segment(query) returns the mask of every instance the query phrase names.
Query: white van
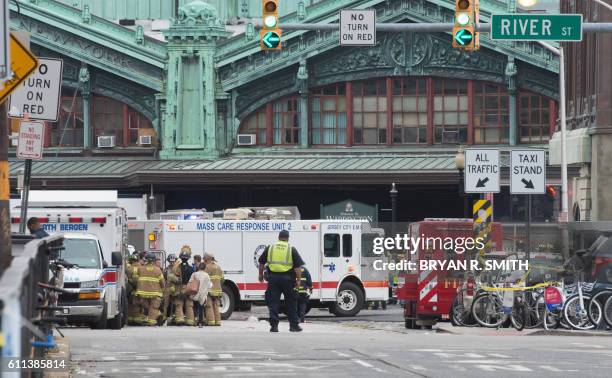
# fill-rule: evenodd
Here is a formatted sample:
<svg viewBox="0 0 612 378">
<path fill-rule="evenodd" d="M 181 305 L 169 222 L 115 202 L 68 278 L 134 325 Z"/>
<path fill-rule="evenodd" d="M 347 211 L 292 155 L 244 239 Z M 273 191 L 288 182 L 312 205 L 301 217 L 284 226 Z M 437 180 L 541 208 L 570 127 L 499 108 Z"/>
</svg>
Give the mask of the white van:
<svg viewBox="0 0 612 378">
<path fill-rule="evenodd" d="M 117 191 L 31 191 L 27 218 L 37 217 L 44 230 L 50 234 L 61 233 L 66 235 L 66 250 L 61 253 L 67 262 L 79 265 L 76 269 L 66 270 L 64 276 L 65 288 L 74 292 L 74 295 L 63 295 L 60 300 L 68 307 L 67 319 L 71 323 L 86 323 L 95 328 L 120 328 L 127 322 L 127 300 L 126 277 L 124 266 L 127 254 L 127 219 L 125 210 L 117 206 Z M 14 207 L 11 211 L 12 232 L 19 232 L 20 214 L 20 207 Z M 99 251 L 99 261 L 94 258 Z M 83 291 L 94 294 L 81 295 Z M 79 260 L 86 265 L 80 267 Z M 96 292 L 101 295 L 96 299 Z M 104 305 L 100 306 L 102 300 Z"/>
</svg>

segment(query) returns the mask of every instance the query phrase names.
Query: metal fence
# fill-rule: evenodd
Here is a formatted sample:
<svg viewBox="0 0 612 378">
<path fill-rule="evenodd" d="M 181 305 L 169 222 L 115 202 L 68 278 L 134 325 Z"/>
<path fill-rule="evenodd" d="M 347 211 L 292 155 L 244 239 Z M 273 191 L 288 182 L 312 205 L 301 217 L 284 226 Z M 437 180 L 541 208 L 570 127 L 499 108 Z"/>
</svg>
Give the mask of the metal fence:
<svg viewBox="0 0 612 378">
<path fill-rule="evenodd" d="M 14 257 L 10 266 L 0 278 L 0 340 L 4 340 L 4 343 L 0 343 L 0 356 L 23 359 L 42 358 L 43 348 L 33 348 L 31 343 L 34 339 L 35 332 L 41 333 L 32 324 L 40 320 L 40 291 L 38 283 L 49 283 L 49 261 L 63 244 L 63 235 L 55 235 L 42 239 L 33 239 L 29 236 L 20 235 L 12 237 L 12 253 Z"/>
</svg>

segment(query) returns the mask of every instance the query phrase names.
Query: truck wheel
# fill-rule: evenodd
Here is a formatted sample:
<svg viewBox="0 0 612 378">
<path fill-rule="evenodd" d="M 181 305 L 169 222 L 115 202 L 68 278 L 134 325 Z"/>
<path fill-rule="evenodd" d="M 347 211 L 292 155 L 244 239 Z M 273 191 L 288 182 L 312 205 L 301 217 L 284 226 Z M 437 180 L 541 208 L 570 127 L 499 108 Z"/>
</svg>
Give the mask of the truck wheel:
<svg viewBox="0 0 612 378">
<path fill-rule="evenodd" d="M 120 329 L 123 327 L 124 321 L 124 310 L 126 307 L 126 300 L 124 297 L 125 293 L 124 295 L 123 291 L 120 297 L 119 308 L 117 313 L 114 318 L 108 321 L 108 325 L 110 329 L 116 329 L 114 330 Z"/>
<path fill-rule="evenodd" d="M 332 306 L 332 312 L 335 316 L 344 317 L 354 316 L 360 312 L 363 307 L 365 300 L 362 290 L 356 285 L 350 282 L 344 282 L 340 287 L 337 296 L 337 301 Z"/>
<path fill-rule="evenodd" d="M 107 325 L 107 307 L 106 302 L 104 302 L 103 311 L 99 320 L 90 324 L 90 328 L 95 329 L 105 329 Z"/>
<path fill-rule="evenodd" d="M 221 311 L 221 318 L 226 321 L 232 314 L 234 310 L 236 300 L 233 291 L 227 285 L 223 285 L 222 289 L 221 304 L 220 313 Z"/>
</svg>

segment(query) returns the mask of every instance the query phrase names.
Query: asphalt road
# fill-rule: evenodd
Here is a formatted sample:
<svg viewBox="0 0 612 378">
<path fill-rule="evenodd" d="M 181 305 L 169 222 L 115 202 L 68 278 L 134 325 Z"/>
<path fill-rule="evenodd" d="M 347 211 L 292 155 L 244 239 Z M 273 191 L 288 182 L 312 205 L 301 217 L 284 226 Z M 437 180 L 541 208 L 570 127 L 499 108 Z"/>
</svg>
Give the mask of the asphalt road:
<svg viewBox="0 0 612 378">
<path fill-rule="evenodd" d="M 222 327 L 189 328 L 185 327 L 158 327 L 150 328 L 130 327 L 119 331 L 72 328 L 63 330 L 70 340 L 75 377 L 175 377 L 198 376 L 233 377 L 289 376 L 310 377 L 377 377 L 381 376 L 430 377 L 573 377 L 607 377 L 612 369 L 612 336 L 571 336 L 531 335 L 510 330 L 486 330 L 474 328 L 463 328 L 445 332 L 404 330 L 401 322 L 369 321 L 367 317 L 376 315 L 366 313 L 363 318 L 328 321 L 324 319 L 307 320 L 302 333 L 290 333 L 286 322 L 281 323 L 279 334 L 270 334 L 266 321 L 257 321 L 254 317 L 224 322 Z"/>
</svg>

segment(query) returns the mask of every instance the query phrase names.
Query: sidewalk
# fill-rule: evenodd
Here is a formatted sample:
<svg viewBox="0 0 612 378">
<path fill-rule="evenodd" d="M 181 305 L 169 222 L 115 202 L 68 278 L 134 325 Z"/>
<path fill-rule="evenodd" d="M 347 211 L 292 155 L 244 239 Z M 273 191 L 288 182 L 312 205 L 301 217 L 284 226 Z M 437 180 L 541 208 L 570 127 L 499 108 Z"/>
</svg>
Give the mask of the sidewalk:
<svg viewBox="0 0 612 378">
<path fill-rule="evenodd" d="M 70 378 L 71 366 L 71 356 L 69 340 L 67 337 L 55 336 L 56 349 L 52 350 L 47 353 L 46 357 L 50 359 L 63 360 L 66 362 L 66 369 L 61 371 L 47 371 L 43 372 L 43 378 Z"/>
</svg>

